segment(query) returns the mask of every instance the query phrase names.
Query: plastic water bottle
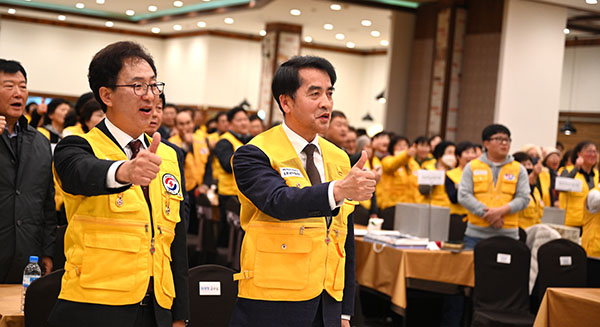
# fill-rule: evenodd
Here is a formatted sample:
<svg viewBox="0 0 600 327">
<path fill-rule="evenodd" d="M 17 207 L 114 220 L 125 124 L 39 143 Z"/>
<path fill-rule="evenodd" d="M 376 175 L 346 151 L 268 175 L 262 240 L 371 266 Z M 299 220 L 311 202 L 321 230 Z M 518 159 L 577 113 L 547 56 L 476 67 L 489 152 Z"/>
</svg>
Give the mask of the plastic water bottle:
<svg viewBox="0 0 600 327">
<path fill-rule="evenodd" d="M 22 285 L 23 287 L 21 303 L 21 312 L 25 311 L 24 310 L 25 295 L 26 291 L 29 286 L 33 281 L 41 276 L 41 269 L 38 263 L 38 256 L 29 256 L 29 262 L 25 268 L 24 271 Z"/>
</svg>

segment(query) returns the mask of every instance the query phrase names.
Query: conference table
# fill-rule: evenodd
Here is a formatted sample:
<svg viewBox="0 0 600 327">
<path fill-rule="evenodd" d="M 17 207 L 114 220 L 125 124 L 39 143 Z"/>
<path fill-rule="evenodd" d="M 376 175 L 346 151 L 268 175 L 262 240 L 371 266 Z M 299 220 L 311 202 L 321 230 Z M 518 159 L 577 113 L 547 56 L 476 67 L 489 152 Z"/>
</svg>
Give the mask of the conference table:
<svg viewBox="0 0 600 327">
<path fill-rule="evenodd" d="M 600 288 L 548 288 L 546 291 L 535 320 L 534 327 L 559 327 L 564 326 L 591 327 L 600 325 Z"/>
<path fill-rule="evenodd" d="M 21 300 L 22 285 L 18 284 L 0 284 L 0 327 L 20 327 L 24 326 L 24 318 L 23 314 L 20 310 Z"/>
<path fill-rule="evenodd" d="M 444 250 L 400 249 L 378 243 L 367 242 L 361 237 L 355 237 L 356 249 L 356 277 L 359 284 L 381 293 L 390 297 L 392 305 L 392 310 L 401 315 L 405 314 L 407 303 L 406 288 L 413 288 L 447 294 L 454 294 L 468 292 L 475 285 L 473 251 L 464 251 L 457 253 Z"/>
</svg>

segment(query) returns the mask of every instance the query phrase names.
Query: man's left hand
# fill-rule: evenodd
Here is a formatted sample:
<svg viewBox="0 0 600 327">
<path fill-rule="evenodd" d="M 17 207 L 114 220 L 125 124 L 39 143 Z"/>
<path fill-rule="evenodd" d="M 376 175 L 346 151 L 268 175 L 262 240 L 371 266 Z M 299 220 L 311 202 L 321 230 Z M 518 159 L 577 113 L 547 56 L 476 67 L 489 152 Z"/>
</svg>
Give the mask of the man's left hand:
<svg viewBox="0 0 600 327">
<path fill-rule="evenodd" d="M 53 266 L 52 258 L 50 257 L 45 256 L 43 257 L 42 258 L 42 266 L 44 274 L 44 275 L 48 274 L 52 272 Z"/>
<path fill-rule="evenodd" d="M 174 320 L 172 326 L 175 327 L 185 327 L 186 325 L 184 321 L 182 320 Z"/>
<path fill-rule="evenodd" d="M 351 327 L 350 322 L 349 320 L 342 319 L 341 322 L 341 327 Z"/>
</svg>

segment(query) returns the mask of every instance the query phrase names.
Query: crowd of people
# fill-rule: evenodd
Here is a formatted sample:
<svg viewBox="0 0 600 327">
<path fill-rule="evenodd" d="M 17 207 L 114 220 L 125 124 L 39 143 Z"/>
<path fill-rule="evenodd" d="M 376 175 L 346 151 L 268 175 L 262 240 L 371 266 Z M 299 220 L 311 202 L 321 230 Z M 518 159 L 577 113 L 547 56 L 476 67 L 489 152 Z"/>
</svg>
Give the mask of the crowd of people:
<svg viewBox="0 0 600 327">
<path fill-rule="evenodd" d="M 248 273 L 248 266 L 260 265 L 249 254 L 269 252 L 256 258 L 287 271 L 299 263 L 276 255 L 289 247 L 298 261 L 311 246 L 315 256 L 327 256 L 328 248 L 296 238 L 278 244 L 282 231 L 276 232 L 275 223 L 295 228 L 316 240 L 320 237 L 309 228 L 320 225 L 320 219 L 309 218 L 299 227 L 292 222 L 303 217 L 325 217 L 327 245 L 331 234 L 339 252 L 348 254 L 335 265 L 353 279 L 353 231 L 345 226 L 353 222 L 361 224 L 400 203 L 418 203 L 449 207 L 452 224 L 460 227 L 450 238 L 472 249 L 479 240 L 500 234 L 518 239 L 518 231 L 540 223 L 545 207 L 559 207 L 566 211 L 565 225 L 582 229 L 582 243 L 589 255 L 600 255 L 600 198 L 597 144 L 586 141 L 567 151 L 559 142 L 552 148 L 529 144 L 511 155 L 511 134 L 509 128 L 496 123 L 483 128 L 480 143 L 444 141 L 440 136 L 409 138 L 388 130 L 369 137 L 364 129 L 350 127 L 344 112 L 333 109 L 331 94 L 336 77 L 332 66 L 324 58 L 298 57 L 281 66 L 273 81 L 273 94 L 285 117 L 283 122 L 273 124 L 267 132 L 263 120 L 241 105 L 210 117 L 203 109 L 180 107 L 168 102 L 151 57 L 140 46 L 130 42 L 118 42 L 103 49 L 93 58 L 88 76 L 92 92 L 82 94 L 74 104 L 57 97 L 47 104 L 27 102 L 27 73 L 17 61 L 0 59 L 0 153 L 3 168 L 0 177 L 0 239 L 4 245 L 0 252 L 0 283 L 19 283 L 29 255 L 39 255 L 44 273 L 52 271 L 56 226 L 69 224 L 65 238 L 66 271 L 59 301 L 50 319 L 55 326 L 77 325 L 91 318 L 112 326 L 111 314 L 131 322 L 140 313 L 132 303 L 139 302 L 149 308 L 141 315 L 155 315 L 156 322 L 172 320 L 175 327 L 188 318 L 187 295 L 185 233 L 195 231 L 197 202 L 209 198 L 215 189 L 218 197 L 211 202 L 219 206 L 218 246 L 227 247 L 229 234 L 226 209 L 231 200 L 241 204 L 241 224 L 246 234 L 242 250 L 240 296 L 252 301 L 239 301 L 234 320 L 243 321 L 245 315 L 263 314 L 265 308 L 286 314 L 287 306 L 260 306 L 256 300 L 290 299 L 301 302 L 326 293 L 311 305 L 327 320 L 327 303 L 342 302 L 341 290 L 354 288 L 314 266 L 309 269 L 333 284 L 306 290 L 288 280 L 302 291 L 274 291 L 265 286 L 279 283 L 276 268 Z M 444 171 L 444 185 L 418 185 L 418 170 Z M 580 179 L 581 192 L 556 190 L 556 177 Z M 352 313 L 352 304 L 333 310 L 346 321 Z M 142 249 L 150 237 L 149 256 Z M 125 306 L 120 311 L 109 306 L 117 304 Z M 394 228 L 390 218 L 383 227 Z M 247 284 L 253 273 L 255 284 Z M 130 261 L 138 273 L 131 273 Z M 294 76 L 304 84 L 293 83 Z"/>
</svg>

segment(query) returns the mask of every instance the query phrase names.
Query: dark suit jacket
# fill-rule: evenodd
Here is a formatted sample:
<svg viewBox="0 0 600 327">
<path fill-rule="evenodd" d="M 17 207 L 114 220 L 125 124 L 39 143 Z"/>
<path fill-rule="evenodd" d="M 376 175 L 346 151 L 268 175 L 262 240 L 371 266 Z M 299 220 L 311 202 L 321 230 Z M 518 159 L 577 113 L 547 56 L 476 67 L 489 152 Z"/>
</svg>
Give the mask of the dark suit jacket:
<svg viewBox="0 0 600 327">
<path fill-rule="evenodd" d="M 106 176 L 109 168 L 113 161 L 97 159 L 89 143 L 84 139 L 78 136 L 68 136 L 59 143 L 55 150 L 55 169 L 61 181 L 64 191 L 76 195 L 92 196 L 118 193 L 128 189 L 129 185 L 122 188 L 112 189 L 106 187 Z M 50 325 L 61 326 L 131 326 L 135 320 L 139 304 L 120 306 L 111 306 L 81 303 L 59 300 L 56 305 L 49 319 Z M 171 246 L 172 260 L 171 265 L 177 295 L 170 311 L 159 307 L 155 302 L 156 317 L 158 326 L 171 326 L 173 320 L 189 320 L 189 303 L 187 273 L 187 255 L 185 223 L 182 216 L 181 222 L 176 225 L 175 232 L 175 237 Z M 104 120 L 95 127 L 99 129 L 118 145 L 117 142 L 107 129 Z M 183 162 L 179 161 L 179 166 L 183 177 Z"/>
<path fill-rule="evenodd" d="M 275 218 L 282 220 L 288 220 L 308 217 L 335 216 L 340 208 L 332 211 L 329 204 L 328 195 L 329 182 L 303 188 L 288 187 L 280 174 L 271 167 L 268 156 L 257 147 L 253 145 L 244 145 L 237 150 L 233 158 L 233 168 L 238 188 L 261 211 Z M 340 322 L 341 314 L 352 315 L 354 310 L 355 268 L 355 255 L 353 221 L 353 215 L 349 215 L 348 220 L 348 233 L 345 246 L 346 253 L 344 297 L 341 303 L 333 300 L 325 291 L 319 297 L 306 301 L 297 302 L 279 301 L 260 301 L 238 298 L 232 321 L 232 326 L 310 326 L 321 305 L 326 327 Z"/>
</svg>

